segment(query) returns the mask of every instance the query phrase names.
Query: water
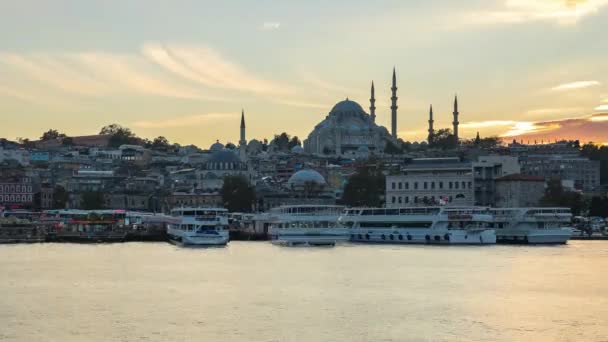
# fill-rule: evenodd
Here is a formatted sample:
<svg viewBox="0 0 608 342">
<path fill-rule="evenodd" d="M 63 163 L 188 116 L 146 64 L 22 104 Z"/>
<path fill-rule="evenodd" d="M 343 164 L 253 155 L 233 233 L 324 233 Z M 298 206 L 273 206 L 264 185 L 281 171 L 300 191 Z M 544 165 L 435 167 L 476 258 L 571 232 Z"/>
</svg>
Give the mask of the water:
<svg viewBox="0 0 608 342">
<path fill-rule="evenodd" d="M 483 246 L 478 247 L 378 246 L 355 245 L 332 248 L 287 248 L 260 242 L 231 242 L 227 248 L 185 249 L 162 243 L 137 243 L 94 245 L 60 244 L 10 245 L 0 247 L 0 340 L 9 341 L 385 341 L 608 341 L 608 241 L 571 241 L 568 245 L 551 247 Z"/>
</svg>

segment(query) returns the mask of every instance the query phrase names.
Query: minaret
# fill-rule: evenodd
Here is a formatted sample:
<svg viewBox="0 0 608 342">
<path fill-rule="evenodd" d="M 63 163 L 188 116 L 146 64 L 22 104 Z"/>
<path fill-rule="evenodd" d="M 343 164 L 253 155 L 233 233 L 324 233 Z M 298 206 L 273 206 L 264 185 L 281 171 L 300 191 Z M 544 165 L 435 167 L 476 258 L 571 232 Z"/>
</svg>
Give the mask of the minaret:
<svg viewBox="0 0 608 342">
<path fill-rule="evenodd" d="M 370 114 L 372 122 L 375 122 L 376 117 L 375 110 L 376 109 L 375 104 L 375 95 L 374 84 L 372 80 L 371 89 L 370 108 Z"/>
<path fill-rule="evenodd" d="M 433 109 L 431 104 L 430 106 L 429 116 L 428 125 L 429 123 L 428 132 L 428 144 L 431 145 L 433 141 L 434 132 L 433 123 L 434 123 L 433 116 Z"/>
<path fill-rule="evenodd" d="M 246 161 L 247 156 L 246 155 L 247 146 L 246 135 L 246 129 L 244 115 L 244 109 L 242 109 L 242 114 L 241 118 L 240 131 L 239 150 L 239 154 L 242 161 Z"/>
<path fill-rule="evenodd" d="M 242 112 L 240 128 L 240 135 L 239 146 L 241 146 L 246 145 L 246 129 L 244 115 L 244 110 L 243 108 Z"/>
<path fill-rule="evenodd" d="M 459 138 L 458 131 L 458 127 L 459 123 L 458 118 L 459 113 L 458 110 L 458 106 L 457 95 L 455 95 L 454 105 L 453 118 L 453 133 L 456 143 L 457 144 L 458 144 Z"/>
<path fill-rule="evenodd" d="M 391 108 L 391 133 L 394 138 L 397 138 L 397 99 L 398 99 L 396 94 L 397 90 L 396 81 L 396 76 L 395 67 L 393 70 L 392 82 L 392 86 L 391 88 L 392 92 L 391 103 L 392 101 Z"/>
</svg>

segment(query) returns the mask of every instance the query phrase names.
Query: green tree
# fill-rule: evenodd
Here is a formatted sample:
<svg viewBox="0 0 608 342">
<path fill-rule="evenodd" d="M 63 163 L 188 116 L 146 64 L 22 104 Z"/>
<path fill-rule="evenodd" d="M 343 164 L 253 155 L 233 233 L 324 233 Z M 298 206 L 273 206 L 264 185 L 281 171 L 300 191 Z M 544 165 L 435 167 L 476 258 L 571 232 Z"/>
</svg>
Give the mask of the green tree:
<svg viewBox="0 0 608 342">
<path fill-rule="evenodd" d="M 251 212 L 256 198 L 254 189 L 245 177 L 238 175 L 232 176 L 230 175 L 225 177 L 222 188 L 220 192 L 222 197 L 223 204 L 225 208 L 232 212 Z"/>
<path fill-rule="evenodd" d="M 150 147 L 155 150 L 166 151 L 168 151 L 171 147 L 171 145 L 168 139 L 163 136 L 158 136 L 150 143 Z"/>
<path fill-rule="evenodd" d="M 382 199 L 384 195 L 385 183 L 385 178 L 380 169 L 373 169 L 370 167 L 365 166 L 359 168 L 354 174 L 349 177 L 345 186 L 342 201 L 345 205 L 359 207 L 359 206 L 374 207 L 378 207 L 382 205 Z"/>
<path fill-rule="evenodd" d="M 399 154 L 403 154 L 403 150 L 391 141 L 387 140 L 385 146 L 384 152 L 391 155 Z"/>
<path fill-rule="evenodd" d="M 289 148 L 291 137 L 285 132 L 282 133 L 274 136 L 274 138 L 272 142 L 276 145 L 279 150 L 283 151 L 287 151 Z"/>
<path fill-rule="evenodd" d="M 457 142 L 455 137 L 452 132 L 449 128 L 444 128 L 436 131 L 433 136 L 432 143 L 430 147 L 438 148 L 446 150 L 447 149 L 452 149 L 457 147 Z"/>
<path fill-rule="evenodd" d="M 289 151 L 290 150 L 294 147 L 296 146 L 300 146 L 302 145 L 300 140 L 296 135 L 289 140 L 288 147 Z"/>
<path fill-rule="evenodd" d="M 40 140 L 44 141 L 53 140 L 60 138 L 64 138 L 67 136 L 64 134 L 59 132 L 58 130 L 54 129 L 47 130 L 49 131 L 43 133 L 40 139 Z"/>
<path fill-rule="evenodd" d="M 56 185 L 53 190 L 53 198 L 52 205 L 53 209 L 65 209 L 69 197 L 68 193 L 64 187 L 59 185 Z"/>
<path fill-rule="evenodd" d="M 608 198 L 604 197 L 594 196 L 591 200 L 589 208 L 589 215 L 591 216 L 595 216 L 608 217 Z"/>
<path fill-rule="evenodd" d="M 102 192 L 96 191 L 88 191 L 81 194 L 81 205 L 85 210 L 89 210 L 102 209 L 104 206 L 104 197 Z"/>
<path fill-rule="evenodd" d="M 599 146 L 591 142 L 582 146 L 581 150 L 581 154 L 586 157 L 592 160 L 596 160 L 600 162 L 600 181 L 602 185 L 608 182 L 608 146 Z"/>
<path fill-rule="evenodd" d="M 555 178 L 548 181 L 544 196 L 541 199 L 541 205 L 545 207 L 566 207 L 571 209 L 573 215 L 579 215 L 584 207 L 584 203 L 581 194 L 577 192 L 569 191 L 565 190 L 562 185 L 560 179 Z"/>
<path fill-rule="evenodd" d="M 73 138 L 71 137 L 66 137 L 62 139 L 62 145 L 65 146 L 73 146 L 74 144 Z"/>
<path fill-rule="evenodd" d="M 125 144 L 135 144 L 138 142 L 138 138 L 135 135 L 130 129 L 117 124 L 112 124 L 105 126 L 101 129 L 99 134 L 107 134 L 111 135 L 109 143 L 109 147 L 118 147 Z"/>
</svg>

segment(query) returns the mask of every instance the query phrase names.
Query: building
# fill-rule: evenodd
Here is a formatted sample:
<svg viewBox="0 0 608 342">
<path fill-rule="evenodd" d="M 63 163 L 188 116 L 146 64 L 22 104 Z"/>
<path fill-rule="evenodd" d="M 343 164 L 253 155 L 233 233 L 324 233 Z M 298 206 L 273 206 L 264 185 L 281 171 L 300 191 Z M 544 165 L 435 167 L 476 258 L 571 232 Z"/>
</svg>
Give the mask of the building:
<svg viewBox="0 0 608 342">
<path fill-rule="evenodd" d="M 496 179 L 508 175 L 520 173 L 520 166 L 517 157 L 497 155 L 491 155 L 487 156 L 479 156 L 477 162 L 472 163 L 473 172 L 475 205 L 484 206 L 496 206 Z"/>
<path fill-rule="evenodd" d="M 17 208 L 26 207 L 30 207 L 33 205 L 35 188 L 34 190 L 31 178 L 23 174 L 11 174 L 3 173 L 0 177 L 0 207 L 13 207 Z"/>
<path fill-rule="evenodd" d="M 570 154 L 533 154 L 521 158 L 521 173 L 525 175 L 542 177 L 546 180 L 552 178 L 558 178 L 564 181 L 571 180 L 574 184 L 574 188 L 586 192 L 592 192 L 600 190 L 600 162 L 576 155 Z"/>
<path fill-rule="evenodd" d="M 310 169 L 303 169 L 293 174 L 286 183 L 281 185 L 277 184 L 259 183 L 256 187 L 256 194 L 258 198 L 257 210 L 266 211 L 272 208 L 284 205 L 314 204 L 319 205 L 331 205 L 335 204 L 335 194 L 322 175 L 317 171 Z"/>
<path fill-rule="evenodd" d="M 166 205 L 168 209 L 184 206 L 195 207 L 223 207 L 222 197 L 220 193 L 216 191 L 209 192 L 174 192 L 170 195 L 166 197 Z"/>
<path fill-rule="evenodd" d="M 539 205 L 540 201 L 544 194 L 545 182 L 544 177 L 534 176 L 527 176 L 519 174 L 513 174 L 501 177 L 496 179 L 496 207 L 534 207 Z"/>
<path fill-rule="evenodd" d="M 304 141 L 304 148 L 307 153 L 319 155 L 340 155 L 356 157 L 359 152 L 364 149 L 377 154 L 383 154 L 387 141 L 393 141 L 385 127 L 379 126 L 375 123 L 373 118 L 363 110 L 359 104 L 353 101 L 347 99 L 336 104 L 322 122 L 316 125 L 313 130 Z"/>
<path fill-rule="evenodd" d="M 400 173 L 386 176 L 386 207 L 393 208 L 412 206 L 447 205 L 452 206 L 469 206 L 474 204 L 473 179 L 470 163 L 460 162 L 458 158 L 420 158 L 415 160 L 401 168 Z"/>
</svg>

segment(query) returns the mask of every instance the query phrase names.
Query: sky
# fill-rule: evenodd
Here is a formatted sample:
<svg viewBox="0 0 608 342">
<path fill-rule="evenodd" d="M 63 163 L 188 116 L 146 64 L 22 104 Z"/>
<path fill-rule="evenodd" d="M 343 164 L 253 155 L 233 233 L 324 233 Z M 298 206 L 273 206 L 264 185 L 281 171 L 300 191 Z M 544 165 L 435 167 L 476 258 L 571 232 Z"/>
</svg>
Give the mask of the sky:
<svg viewBox="0 0 608 342">
<path fill-rule="evenodd" d="M 398 137 L 408 141 L 423 141 L 426 136 L 429 104 L 433 105 L 436 128 L 450 127 L 453 98 L 458 94 L 461 137 L 500 135 L 506 139 L 545 142 L 561 138 L 608 143 L 608 0 L 429 0 L 425 1 L 397 0 L 360 1 L 356 0 L 234 0 L 218 1 L 196 0 L 88 0 L 0 1 L 0 137 L 35 139 L 51 127 L 69 135 L 96 134 L 104 124 L 117 123 L 132 129 L 137 135 L 148 138 L 163 135 L 173 142 L 206 147 L 216 141 L 238 142 L 241 109 L 245 111 L 248 139 L 264 139 L 284 131 L 304 139 L 319 121 L 323 120 L 334 104 L 348 97 L 368 109 L 370 82 L 375 81 L 377 123 L 390 127 L 390 82 L 393 66 L 398 73 Z"/>
</svg>

